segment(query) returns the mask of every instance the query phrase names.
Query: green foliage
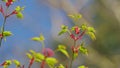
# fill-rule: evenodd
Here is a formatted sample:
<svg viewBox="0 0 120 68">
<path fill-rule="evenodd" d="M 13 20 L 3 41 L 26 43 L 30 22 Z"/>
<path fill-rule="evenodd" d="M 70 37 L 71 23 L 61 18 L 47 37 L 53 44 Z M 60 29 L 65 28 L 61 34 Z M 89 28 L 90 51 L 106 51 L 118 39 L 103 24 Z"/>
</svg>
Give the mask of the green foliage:
<svg viewBox="0 0 120 68">
<path fill-rule="evenodd" d="M 23 14 L 20 12 L 19 11 L 16 15 L 17 18 L 22 19 L 24 18 Z"/>
<path fill-rule="evenodd" d="M 67 32 L 68 31 L 68 27 L 64 25 L 62 25 L 61 28 L 61 30 L 58 35 L 61 35 Z"/>
<path fill-rule="evenodd" d="M 9 60 L 4 61 L 6 62 L 6 66 L 7 64 L 8 66 L 12 64 L 12 62 L 13 61 Z"/>
<path fill-rule="evenodd" d="M 95 34 L 92 32 L 87 32 L 87 33 L 91 38 L 92 40 L 96 40 Z"/>
<path fill-rule="evenodd" d="M 65 46 L 63 45 L 58 45 L 57 51 L 59 51 L 63 53 L 63 54 L 69 58 L 69 55 L 67 51 Z"/>
<path fill-rule="evenodd" d="M 82 15 L 80 14 L 72 14 L 68 15 L 70 18 L 74 19 L 78 19 L 82 18 Z"/>
<path fill-rule="evenodd" d="M 20 63 L 18 60 L 13 60 L 13 63 L 17 66 L 15 67 L 20 67 L 21 64 Z"/>
<path fill-rule="evenodd" d="M 11 36 L 13 34 L 9 31 L 4 31 L 3 33 L 3 37 Z"/>
<path fill-rule="evenodd" d="M 22 13 L 20 12 L 24 10 L 24 7 L 17 6 L 15 9 L 16 13 L 17 11 L 16 17 L 20 19 L 22 19 L 24 17 Z"/>
<path fill-rule="evenodd" d="M 78 67 L 79 68 L 88 68 L 83 65 Z"/>
<path fill-rule="evenodd" d="M 17 6 L 15 9 L 17 12 L 20 12 L 24 10 L 24 7 Z"/>
<path fill-rule="evenodd" d="M 87 30 L 87 25 L 86 24 L 82 24 L 81 27 L 81 29 L 84 30 L 82 31 Z"/>
<path fill-rule="evenodd" d="M 78 53 L 73 53 L 73 59 L 76 59 L 78 57 Z"/>
<path fill-rule="evenodd" d="M 63 64 L 58 65 L 60 66 L 54 67 L 57 68 L 65 68 Z"/>
<path fill-rule="evenodd" d="M 91 39 L 94 40 L 96 39 L 95 34 L 95 29 L 93 27 L 89 27 L 85 24 L 84 23 L 81 27 L 82 30 L 87 32 L 85 33 L 89 36 L 90 36 Z"/>
<path fill-rule="evenodd" d="M 95 33 L 95 29 L 92 27 L 88 27 L 88 31 L 91 32 Z"/>
<path fill-rule="evenodd" d="M 58 62 L 57 59 L 50 57 L 51 58 L 46 58 L 46 62 L 49 66 L 50 68 L 54 68 L 55 64 Z"/>
<path fill-rule="evenodd" d="M 90 36 L 92 40 L 95 40 L 96 39 L 95 34 L 95 29 L 93 27 L 89 27 L 88 26 L 87 31 L 86 33 Z"/>
<path fill-rule="evenodd" d="M 32 50 L 30 50 L 30 53 L 26 53 L 27 56 L 30 60 L 31 58 L 32 60 L 33 56 L 36 62 L 40 62 L 44 59 L 44 55 L 40 53 L 38 53 Z"/>
<path fill-rule="evenodd" d="M 14 59 L 15 60 L 7 60 L 3 63 L 2 67 L 3 65 L 3 68 L 8 68 L 11 64 L 15 64 L 16 66 L 16 68 L 20 67 L 21 65 L 19 61 Z"/>
<path fill-rule="evenodd" d="M 40 61 L 44 60 L 44 58 L 45 58 L 43 54 L 39 53 L 36 53 L 35 56 L 35 61 L 38 62 L 42 62 Z"/>
<path fill-rule="evenodd" d="M 42 42 L 46 39 L 44 37 L 41 33 L 39 37 L 33 37 L 32 39 L 33 41 Z"/>
<path fill-rule="evenodd" d="M 87 55 L 88 55 L 88 50 L 83 46 L 84 44 L 83 42 L 80 46 L 79 51 L 80 49 L 80 53 Z"/>
<path fill-rule="evenodd" d="M 2 0 L 3 2 L 7 2 L 9 0 Z"/>
<path fill-rule="evenodd" d="M 32 59 L 32 55 L 30 53 L 26 53 L 27 57 L 30 59 Z"/>
<path fill-rule="evenodd" d="M 83 65 L 82 65 L 77 68 L 89 68 Z"/>
<path fill-rule="evenodd" d="M 13 34 L 9 31 L 4 31 L 3 33 L 3 37 L 6 42 L 6 37 L 8 37 L 12 35 Z"/>
</svg>

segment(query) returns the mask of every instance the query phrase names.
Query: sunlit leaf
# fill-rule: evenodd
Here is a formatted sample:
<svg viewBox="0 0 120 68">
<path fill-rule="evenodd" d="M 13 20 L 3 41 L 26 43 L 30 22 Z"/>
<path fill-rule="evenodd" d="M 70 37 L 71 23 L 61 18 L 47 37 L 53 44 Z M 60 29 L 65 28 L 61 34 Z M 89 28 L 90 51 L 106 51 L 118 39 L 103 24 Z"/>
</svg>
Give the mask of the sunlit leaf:
<svg viewBox="0 0 120 68">
<path fill-rule="evenodd" d="M 88 55 L 88 51 L 83 45 L 83 43 L 81 44 L 79 49 L 82 54 Z"/>
<path fill-rule="evenodd" d="M 20 12 L 21 8 L 22 7 L 18 6 L 14 9 L 18 12 Z"/>
<path fill-rule="evenodd" d="M 66 68 L 62 65 L 64 64 L 61 64 L 57 67 L 55 68 Z"/>
<path fill-rule="evenodd" d="M 61 28 L 64 29 L 68 29 L 68 26 L 62 25 Z"/>
<path fill-rule="evenodd" d="M 93 27 L 89 27 L 86 29 L 90 32 L 91 32 L 95 33 L 95 29 Z"/>
<path fill-rule="evenodd" d="M 76 18 L 78 19 L 82 18 L 82 15 L 80 14 L 76 14 Z"/>
<path fill-rule="evenodd" d="M 66 49 L 65 45 L 58 45 L 58 49 Z"/>
<path fill-rule="evenodd" d="M 24 16 L 23 15 L 21 12 L 18 12 L 16 15 L 17 18 L 22 19 L 23 19 Z"/>
<path fill-rule="evenodd" d="M 11 36 L 13 34 L 9 31 L 4 31 L 3 33 L 3 37 Z"/>
<path fill-rule="evenodd" d="M 26 53 L 27 57 L 30 59 L 32 59 L 32 55 L 30 53 Z"/>
<path fill-rule="evenodd" d="M 35 41 L 40 41 L 40 38 L 38 37 L 33 37 L 32 40 Z"/>
<path fill-rule="evenodd" d="M 68 15 L 70 18 L 74 19 L 78 19 L 82 18 L 82 15 L 80 14 L 72 14 Z"/>
<path fill-rule="evenodd" d="M 92 40 L 96 40 L 95 34 L 92 32 L 87 32 L 87 33 L 90 37 Z"/>
<path fill-rule="evenodd" d="M 20 67 L 20 62 L 17 60 L 13 60 L 13 63 L 18 67 Z"/>
<path fill-rule="evenodd" d="M 58 49 L 57 50 L 61 52 L 66 56 L 69 58 L 69 55 L 67 51 L 66 52 L 66 47 L 63 45 L 58 45 Z"/>
<path fill-rule="evenodd" d="M 24 7 L 17 6 L 15 9 L 17 12 L 20 12 L 24 10 Z"/>
<path fill-rule="evenodd" d="M 69 30 L 65 29 L 63 30 L 61 30 L 58 35 L 61 35 L 67 32 Z"/>
<path fill-rule="evenodd" d="M 36 63 L 37 62 L 41 62 L 44 58 L 44 55 L 40 53 L 36 53 L 35 58 Z"/>
<path fill-rule="evenodd" d="M 87 29 L 87 33 L 86 31 L 87 35 L 89 35 L 92 40 L 96 40 L 95 33 L 95 29 L 92 27 L 88 27 Z"/>
<path fill-rule="evenodd" d="M 8 2 L 8 0 L 1 0 L 4 2 Z M 15 2 L 17 0 L 12 0 L 12 2 Z"/>
<path fill-rule="evenodd" d="M 58 62 L 57 59 L 51 57 L 46 59 L 46 63 L 48 64 L 50 68 L 54 68 L 54 65 Z"/>
<path fill-rule="evenodd" d="M 79 68 L 88 68 L 83 65 L 78 67 Z"/>
<path fill-rule="evenodd" d="M 78 53 L 73 53 L 73 59 L 76 59 L 78 57 Z"/>
<path fill-rule="evenodd" d="M 12 64 L 12 62 L 13 61 L 9 60 L 4 61 L 6 62 L 6 66 L 7 64 L 8 66 Z"/>
<path fill-rule="evenodd" d="M 82 31 L 87 30 L 87 25 L 86 24 L 82 24 L 81 27 L 81 29 L 84 30 Z"/>
<path fill-rule="evenodd" d="M 58 35 L 61 35 L 67 32 L 68 31 L 68 27 L 64 25 L 62 25 L 61 28 L 62 28 L 60 32 L 59 31 Z"/>
<path fill-rule="evenodd" d="M 17 0 L 12 0 L 12 2 L 15 2 Z"/>
<path fill-rule="evenodd" d="M 67 51 L 63 49 L 60 49 L 61 52 L 69 58 L 69 55 Z"/>
<path fill-rule="evenodd" d="M 3 2 L 7 2 L 9 0 L 2 0 Z"/>
<path fill-rule="evenodd" d="M 41 33 L 39 39 L 40 37 L 40 41 L 44 41 L 45 39 L 43 35 Z"/>
<path fill-rule="evenodd" d="M 45 39 L 43 35 L 41 33 L 39 37 L 33 37 L 32 40 L 34 41 L 43 42 Z"/>
</svg>

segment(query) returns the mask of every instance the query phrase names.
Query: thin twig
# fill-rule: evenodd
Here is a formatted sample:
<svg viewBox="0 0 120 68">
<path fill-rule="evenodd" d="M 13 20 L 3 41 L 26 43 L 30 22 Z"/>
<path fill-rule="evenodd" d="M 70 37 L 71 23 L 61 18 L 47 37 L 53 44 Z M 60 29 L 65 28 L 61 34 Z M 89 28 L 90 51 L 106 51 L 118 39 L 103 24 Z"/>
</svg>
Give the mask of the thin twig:
<svg viewBox="0 0 120 68">
<path fill-rule="evenodd" d="M 6 15 L 4 18 L 4 22 L 2 26 L 2 30 L 1 34 L 2 32 L 2 37 L 0 39 L 0 48 L 1 46 L 3 37 L 3 33 L 5 28 L 5 24 L 7 19 Z"/>
<path fill-rule="evenodd" d="M 8 8 L 10 7 L 7 7 L 6 10 L 6 12 L 4 16 L 4 20 L 1 30 L 2 30 L 1 35 L 2 33 L 2 37 L 0 39 L 0 48 L 2 44 L 3 35 L 5 28 L 5 26 L 7 18 Z"/>
<path fill-rule="evenodd" d="M 72 55 L 70 64 L 70 68 L 72 68 L 72 66 L 74 58 L 74 53 L 72 51 Z M 72 46 L 76 46 L 76 40 L 74 40 L 74 45 Z"/>
</svg>

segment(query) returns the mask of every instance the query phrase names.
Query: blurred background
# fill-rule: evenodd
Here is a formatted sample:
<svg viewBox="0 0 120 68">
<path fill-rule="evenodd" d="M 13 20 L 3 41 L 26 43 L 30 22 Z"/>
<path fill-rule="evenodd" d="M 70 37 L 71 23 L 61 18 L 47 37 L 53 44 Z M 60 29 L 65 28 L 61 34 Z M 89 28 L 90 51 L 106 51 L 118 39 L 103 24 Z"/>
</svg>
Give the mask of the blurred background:
<svg viewBox="0 0 120 68">
<path fill-rule="evenodd" d="M 86 23 L 95 28 L 96 30 L 96 36 L 97 40 L 93 41 L 88 37 L 86 37 L 82 40 L 86 42 L 85 46 L 88 48 L 89 52 L 89 56 L 81 55 L 80 55 L 78 59 L 73 62 L 75 62 L 72 68 L 76 68 L 81 65 L 85 65 L 89 67 L 90 68 L 120 68 L 120 0 L 19 0 L 21 1 L 15 3 L 11 6 L 10 10 L 13 10 L 17 5 L 24 6 L 25 6 L 25 10 L 23 11 L 24 17 L 24 19 L 20 20 L 13 16 L 8 19 L 7 18 L 7 23 L 5 29 L 11 31 L 13 34 L 13 36 L 7 38 L 7 41 L 2 43 L 2 47 L 0 47 L 0 63 L 1 63 L 6 60 L 11 59 L 17 59 L 24 64 L 27 66 L 29 61 L 27 57 L 26 56 L 26 52 L 27 52 L 31 49 L 36 50 L 34 51 L 40 52 L 41 48 L 41 44 L 33 41 L 32 42 L 31 38 L 37 36 L 41 33 L 45 36 L 45 43 L 46 47 L 48 47 L 54 49 L 56 48 L 58 44 L 63 44 L 68 46 L 72 44 L 73 44 L 70 38 L 66 35 L 58 36 L 58 32 L 60 31 L 60 27 L 63 23 L 64 24 L 70 27 L 74 25 L 81 25 L 82 23 Z M 76 14 L 74 13 L 78 13 L 82 14 L 82 18 L 78 21 L 77 22 L 73 22 L 68 16 L 70 14 Z M 66 57 L 62 56 L 61 57 L 61 53 L 58 53 L 55 57 L 59 58 L 60 61 L 63 61 L 63 64 L 68 63 L 68 59 Z M 0 13 L 0 26 L 2 25 L 3 19 L 2 15 Z M 39 68 L 40 64 L 35 64 L 34 63 L 33 68 Z M 3 2 L 0 1 L 0 4 L 4 5 Z M 12 68 L 16 68 L 13 66 L 9 67 Z"/>
</svg>

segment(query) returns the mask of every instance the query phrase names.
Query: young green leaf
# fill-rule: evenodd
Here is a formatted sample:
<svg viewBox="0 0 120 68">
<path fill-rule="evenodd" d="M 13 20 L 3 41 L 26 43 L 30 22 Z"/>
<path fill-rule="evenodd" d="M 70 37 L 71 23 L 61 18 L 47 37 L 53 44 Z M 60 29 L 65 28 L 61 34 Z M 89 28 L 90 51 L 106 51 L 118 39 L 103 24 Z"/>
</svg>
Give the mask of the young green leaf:
<svg viewBox="0 0 120 68">
<path fill-rule="evenodd" d="M 51 58 L 46 58 L 46 62 L 49 66 L 50 68 L 54 68 L 54 65 L 58 62 L 57 59 L 50 57 Z"/>
<path fill-rule="evenodd" d="M 90 37 L 92 40 L 96 40 L 95 34 L 92 32 L 87 32 L 87 33 Z"/>
<path fill-rule="evenodd" d="M 59 51 L 63 53 L 63 54 L 69 58 L 69 55 L 67 51 L 66 52 L 66 47 L 63 45 L 58 45 L 58 47 L 57 51 Z"/>
<path fill-rule="evenodd" d="M 95 33 L 95 29 L 93 27 L 89 27 L 86 29 L 90 32 L 91 32 Z"/>
<path fill-rule="evenodd" d="M 40 61 L 44 60 L 44 58 L 45 58 L 43 54 L 39 53 L 36 53 L 35 58 L 36 63 L 37 62 L 42 62 Z"/>
<path fill-rule="evenodd" d="M 15 9 L 17 12 L 20 12 L 24 10 L 24 7 L 17 6 Z"/>
<path fill-rule="evenodd" d="M 72 14 L 68 15 L 70 18 L 74 19 L 78 19 L 82 18 L 82 15 L 80 14 Z"/>
<path fill-rule="evenodd" d="M 73 53 L 73 59 L 76 59 L 78 57 L 78 53 Z"/>
<path fill-rule="evenodd" d="M 40 37 L 40 41 L 44 41 L 45 39 L 43 35 L 41 33 L 39 39 Z"/>
<path fill-rule="evenodd" d="M 7 2 L 9 0 L 2 0 L 3 2 Z"/>
<path fill-rule="evenodd" d="M 55 68 L 66 68 L 62 65 L 64 64 L 61 64 L 57 67 Z"/>
<path fill-rule="evenodd" d="M 67 48 L 63 45 L 58 45 L 58 49 L 65 49 Z"/>
<path fill-rule="evenodd" d="M 3 37 L 11 36 L 13 34 L 9 31 L 4 31 L 3 33 Z"/>
<path fill-rule="evenodd" d="M 11 65 L 12 63 L 12 61 L 11 60 L 7 60 L 5 61 L 7 66 Z"/>
<path fill-rule="evenodd" d="M 88 68 L 83 65 L 78 67 L 79 68 Z"/>
<path fill-rule="evenodd" d="M 61 28 L 62 28 L 58 35 L 61 35 L 67 32 L 68 31 L 68 27 L 64 25 L 62 25 Z"/>
<path fill-rule="evenodd" d="M 17 66 L 15 67 L 20 67 L 20 62 L 17 60 L 13 60 L 13 63 Z"/>
<path fill-rule="evenodd" d="M 32 59 L 33 56 L 29 53 L 26 53 L 27 57 L 30 59 Z"/>
<path fill-rule="evenodd" d="M 17 18 L 22 19 L 23 19 L 24 16 L 23 15 L 21 12 L 18 12 L 16 15 Z"/>
<path fill-rule="evenodd" d="M 38 37 L 33 37 L 32 39 L 33 41 L 37 41 L 40 42 L 40 38 Z"/>
<path fill-rule="evenodd" d="M 84 47 L 83 46 L 83 42 L 82 45 L 81 44 L 79 49 L 82 54 L 88 55 L 88 50 Z"/>
<path fill-rule="evenodd" d="M 82 24 L 81 27 L 81 29 L 84 30 L 82 31 L 87 30 L 87 25 L 86 24 Z"/>
<path fill-rule="evenodd" d="M 33 37 L 32 40 L 34 41 L 43 42 L 45 39 L 43 35 L 41 33 L 39 37 Z"/>
</svg>

